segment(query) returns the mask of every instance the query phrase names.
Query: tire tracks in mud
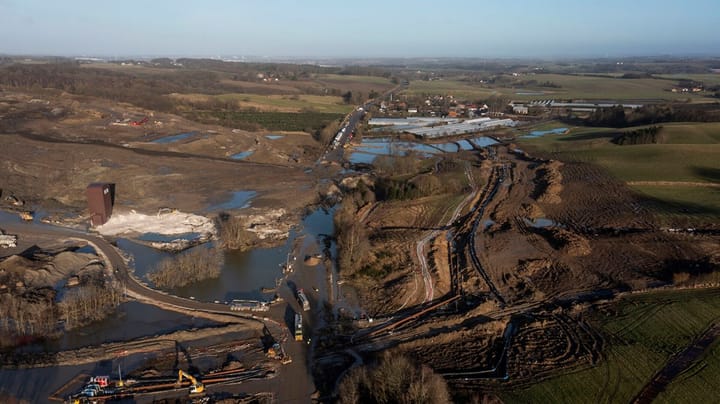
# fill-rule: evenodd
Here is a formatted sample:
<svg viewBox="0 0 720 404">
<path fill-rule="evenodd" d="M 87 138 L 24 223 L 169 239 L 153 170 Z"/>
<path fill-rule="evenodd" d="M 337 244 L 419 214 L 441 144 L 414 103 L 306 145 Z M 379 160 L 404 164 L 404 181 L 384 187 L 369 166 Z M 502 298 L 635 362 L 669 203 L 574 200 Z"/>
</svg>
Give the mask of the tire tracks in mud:
<svg viewBox="0 0 720 404">
<path fill-rule="evenodd" d="M 20 131 L 8 131 L 0 134 L 0 136 L 13 135 L 22 137 L 29 140 L 46 143 L 104 147 L 127 151 L 144 156 L 205 160 L 240 165 L 262 167 L 269 167 L 289 169 L 294 169 L 299 167 L 288 165 L 238 160 L 181 152 L 153 150 L 135 147 L 126 147 L 122 145 L 99 141 L 76 141 L 58 138 L 56 137 Z"/>
<path fill-rule="evenodd" d="M 716 322 L 711 325 L 687 347 L 669 360 L 661 370 L 656 373 L 653 377 L 632 400 L 631 403 L 644 404 L 649 404 L 679 375 L 691 367 L 707 350 L 720 336 L 720 322 Z"/>
</svg>

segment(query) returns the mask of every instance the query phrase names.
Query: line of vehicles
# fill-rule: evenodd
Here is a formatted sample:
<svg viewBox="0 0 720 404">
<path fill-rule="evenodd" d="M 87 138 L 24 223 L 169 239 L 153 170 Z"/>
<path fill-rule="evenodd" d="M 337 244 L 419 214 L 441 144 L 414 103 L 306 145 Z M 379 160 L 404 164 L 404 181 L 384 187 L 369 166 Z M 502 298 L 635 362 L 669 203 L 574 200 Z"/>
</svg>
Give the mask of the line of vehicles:
<svg viewBox="0 0 720 404">
<path fill-rule="evenodd" d="M 230 306 L 230 311 L 247 311 L 264 312 L 269 311 L 271 305 L 267 302 L 251 300 L 245 300 L 235 299 L 231 301 Z"/>
</svg>

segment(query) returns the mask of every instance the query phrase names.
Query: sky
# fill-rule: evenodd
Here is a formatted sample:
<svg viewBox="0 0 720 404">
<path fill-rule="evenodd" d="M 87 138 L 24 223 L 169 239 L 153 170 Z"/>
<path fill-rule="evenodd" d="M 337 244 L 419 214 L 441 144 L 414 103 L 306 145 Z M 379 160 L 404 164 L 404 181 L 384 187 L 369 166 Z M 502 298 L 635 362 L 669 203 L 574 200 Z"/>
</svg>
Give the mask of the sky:
<svg viewBox="0 0 720 404">
<path fill-rule="evenodd" d="M 351 57 L 491 57 L 534 58 L 668 55 L 720 55 L 720 0 L 519 0 L 429 1 L 367 0 L 203 0 L 0 0 L 0 54 L 119 57 L 128 56 L 248 56 L 336 58 Z"/>
</svg>

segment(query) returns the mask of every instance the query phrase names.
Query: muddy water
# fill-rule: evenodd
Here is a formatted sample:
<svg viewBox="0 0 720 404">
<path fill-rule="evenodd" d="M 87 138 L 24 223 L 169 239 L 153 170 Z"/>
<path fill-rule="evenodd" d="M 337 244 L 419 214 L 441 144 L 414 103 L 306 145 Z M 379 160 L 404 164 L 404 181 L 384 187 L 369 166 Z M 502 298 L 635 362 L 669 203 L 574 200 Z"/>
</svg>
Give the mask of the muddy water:
<svg viewBox="0 0 720 404">
<path fill-rule="evenodd" d="M 281 266 L 289 260 L 293 263 L 293 272 L 282 282 L 278 291 L 288 303 L 288 317 L 300 309 L 294 298 L 296 289 L 304 288 L 311 304 L 311 311 L 303 313 L 306 341 L 310 338 L 318 327 L 323 326 L 322 312 L 326 302 L 334 303 L 333 313 L 337 315 L 340 307 L 349 314 L 356 315 L 361 312 L 355 303 L 353 290 L 337 285 L 337 273 L 334 263 L 327 268 L 323 264 L 312 266 L 303 264 L 305 256 L 319 254 L 330 257 L 329 262 L 334 262 L 336 255 L 335 244 L 327 237 L 333 234 L 333 209 L 327 210 L 318 209 L 306 217 L 298 228 L 292 231 L 288 240 L 278 247 L 241 252 L 227 252 L 220 278 L 173 291 L 179 295 L 206 301 L 227 301 L 238 298 L 251 299 L 269 299 L 275 292 L 262 292 L 261 287 L 273 288 L 278 280 L 284 276 Z M 80 329 L 69 331 L 60 339 L 34 348 L 48 350 L 71 349 L 83 346 L 97 345 L 103 342 L 127 340 L 149 335 L 169 333 L 176 330 L 209 325 L 208 321 L 161 310 L 154 307 L 135 302 L 129 302 L 122 305 L 117 312 L 104 320 Z M 0 374 L 0 389 L 7 391 L 14 396 L 32 402 L 46 402 L 49 395 L 79 374 L 116 374 L 118 361 L 106 362 L 84 366 L 15 370 L 3 370 Z M 136 276 L 143 279 L 159 260 L 174 254 L 161 252 L 125 239 L 118 239 L 117 246 L 131 256 Z M 123 367 L 129 370 L 137 366 L 142 356 L 122 359 Z"/>
</svg>

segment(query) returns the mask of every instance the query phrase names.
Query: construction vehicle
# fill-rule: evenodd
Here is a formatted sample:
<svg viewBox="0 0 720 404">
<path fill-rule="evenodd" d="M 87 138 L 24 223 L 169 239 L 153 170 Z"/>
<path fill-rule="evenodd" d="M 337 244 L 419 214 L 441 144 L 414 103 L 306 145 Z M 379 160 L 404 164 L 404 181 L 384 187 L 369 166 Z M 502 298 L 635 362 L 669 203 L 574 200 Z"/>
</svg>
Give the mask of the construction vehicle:
<svg viewBox="0 0 720 404">
<path fill-rule="evenodd" d="M 178 370 L 178 377 L 177 384 L 181 386 L 183 377 L 187 379 L 191 382 L 190 391 L 191 394 L 204 392 L 204 385 L 194 377 L 192 375 L 188 374 L 182 370 Z"/>
<path fill-rule="evenodd" d="M 295 340 L 298 341 L 302 341 L 303 339 L 302 319 L 302 315 L 296 312 L 295 317 Z"/>
<path fill-rule="evenodd" d="M 272 359 L 279 360 L 283 364 L 288 364 L 292 362 L 292 360 L 289 355 L 286 354 L 283 348 L 280 343 L 276 342 L 268 349 L 267 356 Z"/>
<path fill-rule="evenodd" d="M 132 121 L 131 124 L 133 126 L 141 126 L 148 122 L 149 118 L 147 116 L 142 119 L 143 120 L 136 121 Z"/>
<path fill-rule="evenodd" d="M 298 289 L 297 294 L 297 296 L 298 300 L 301 305 L 303 310 L 306 311 L 310 310 L 310 306 L 309 301 L 306 295 L 305 294 L 303 289 Z"/>
</svg>

